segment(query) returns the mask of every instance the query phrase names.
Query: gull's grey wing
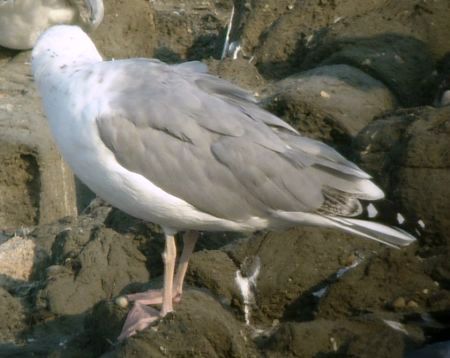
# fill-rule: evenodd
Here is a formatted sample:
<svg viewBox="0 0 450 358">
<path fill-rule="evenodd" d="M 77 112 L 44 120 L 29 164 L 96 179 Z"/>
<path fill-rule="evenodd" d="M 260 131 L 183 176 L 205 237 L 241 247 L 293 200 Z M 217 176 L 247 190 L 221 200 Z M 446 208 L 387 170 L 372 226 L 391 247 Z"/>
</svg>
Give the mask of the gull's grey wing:
<svg viewBox="0 0 450 358">
<path fill-rule="evenodd" d="M 348 162 L 331 149 L 323 148 L 314 141 L 306 141 L 307 147 L 303 151 L 300 137 L 287 126 L 273 124 L 265 119 L 272 116 L 241 95 L 230 95 L 227 91 L 202 87 L 194 78 L 200 73 L 181 70 L 159 63 L 142 60 L 114 61 L 114 66 L 106 70 L 115 75 L 107 94 L 109 110 L 97 118 L 98 131 L 103 142 L 115 155 L 119 163 L 129 170 L 139 173 L 164 190 L 188 202 L 203 211 L 219 217 L 233 220 L 244 219 L 250 216 L 266 216 L 273 210 L 315 212 L 333 204 L 333 213 L 351 214 L 359 183 L 368 180 L 358 175 L 358 168 Z M 348 202 L 338 199 L 338 204 L 325 198 L 333 196 L 327 188 L 344 193 L 349 189 Z M 322 157 L 316 160 L 316 151 L 322 152 Z M 254 105 L 250 114 L 245 108 Z M 102 63 L 106 67 L 112 64 Z M 344 209 L 337 210 L 337 205 Z"/>
<path fill-rule="evenodd" d="M 172 66 L 178 69 L 178 70 L 185 71 L 200 73 L 208 73 L 208 66 L 205 64 L 199 61 L 187 61 L 189 62 L 185 62 L 175 65 Z"/>
<path fill-rule="evenodd" d="M 223 79 L 205 73 L 201 74 L 196 74 L 194 78 L 195 84 L 202 90 L 214 96 L 219 97 L 230 104 L 237 107 L 248 116 L 264 123 L 269 126 L 281 129 L 294 134 L 298 134 L 298 132 L 290 125 L 269 112 L 259 107 L 257 99 L 249 92 Z"/>
<path fill-rule="evenodd" d="M 294 128 L 276 116 L 258 106 L 258 102 L 254 95 L 248 91 L 241 88 L 224 79 L 208 74 L 208 69 L 206 65 L 198 61 L 192 61 L 172 66 L 175 70 L 184 72 L 183 75 L 189 78 L 191 82 L 198 86 L 199 89 L 214 96 L 219 97 L 223 100 L 237 107 L 244 113 L 253 118 L 257 118 L 266 124 L 275 128 L 282 128 L 288 132 L 299 134 Z"/>
</svg>

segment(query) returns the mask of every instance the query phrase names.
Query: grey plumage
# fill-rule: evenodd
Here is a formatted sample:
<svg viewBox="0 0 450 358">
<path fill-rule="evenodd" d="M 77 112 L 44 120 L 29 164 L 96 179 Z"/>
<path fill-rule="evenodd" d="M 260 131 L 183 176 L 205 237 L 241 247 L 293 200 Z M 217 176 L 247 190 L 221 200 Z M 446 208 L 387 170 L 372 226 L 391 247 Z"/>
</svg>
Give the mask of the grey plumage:
<svg viewBox="0 0 450 358">
<path fill-rule="evenodd" d="M 242 220 L 251 216 L 267 217 L 276 211 L 316 213 L 321 215 L 342 216 L 355 216 L 361 213 L 360 199 L 376 200 L 382 196 L 382 192 L 371 183 L 369 175 L 328 146 L 318 141 L 300 136 L 291 126 L 258 106 L 256 99 L 249 93 L 228 82 L 207 74 L 204 66 L 197 62 L 169 66 L 155 60 L 136 59 L 101 64 L 106 72 L 111 65 L 115 67 L 115 78 L 110 89 L 112 113 L 103 113 L 97 120 L 99 135 L 121 165 L 132 171 L 143 175 L 163 190 L 183 199 L 202 211 L 227 220 Z"/>
</svg>

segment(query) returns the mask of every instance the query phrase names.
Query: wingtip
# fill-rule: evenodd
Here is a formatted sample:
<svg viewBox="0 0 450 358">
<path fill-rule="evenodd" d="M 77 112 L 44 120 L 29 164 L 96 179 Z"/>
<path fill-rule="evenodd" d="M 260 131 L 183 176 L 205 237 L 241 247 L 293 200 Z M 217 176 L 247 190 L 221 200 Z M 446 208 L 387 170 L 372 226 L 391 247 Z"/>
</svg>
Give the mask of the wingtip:
<svg viewBox="0 0 450 358">
<path fill-rule="evenodd" d="M 414 236 L 403 230 L 397 227 L 389 226 L 374 222 L 364 220 L 347 218 L 327 217 L 337 226 L 347 231 L 382 243 L 390 247 L 399 248 L 408 246 L 417 240 Z"/>
<path fill-rule="evenodd" d="M 369 200 L 378 200 L 382 199 L 386 196 L 385 195 L 384 191 L 370 180 L 365 180 L 363 186 L 363 192 L 365 196 L 364 199 Z"/>
</svg>

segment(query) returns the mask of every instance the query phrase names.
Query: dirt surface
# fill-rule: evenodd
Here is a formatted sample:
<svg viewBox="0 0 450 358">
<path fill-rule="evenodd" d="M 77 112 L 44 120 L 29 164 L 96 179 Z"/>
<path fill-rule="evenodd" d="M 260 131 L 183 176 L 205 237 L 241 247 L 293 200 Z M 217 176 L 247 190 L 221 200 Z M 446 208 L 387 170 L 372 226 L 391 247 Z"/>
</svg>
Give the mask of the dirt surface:
<svg viewBox="0 0 450 358">
<path fill-rule="evenodd" d="M 350 0 L 339 1 L 307 0 L 234 1 L 235 13 L 227 58 L 220 60 L 233 1 L 145 1 L 105 0 L 105 21 L 92 36 L 106 58 L 154 57 L 170 62 L 198 59 L 208 64 L 211 73 L 224 77 L 258 95 L 265 106 L 310 137 L 321 139 L 336 147 L 368 171 L 387 194 L 387 199 L 374 204 L 378 220 L 401 226 L 415 234 L 419 240 L 408 248 L 396 250 L 334 230 L 298 227 L 284 232 L 261 232 L 246 236 L 228 233 L 202 234 L 190 263 L 183 298 L 173 313 L 122 343 L 116 341 L 129 308 L 116 305 L 116 298 L 126 293 L 161 287 L 163 236 L 157 225 L 141 222 L 97 200 L 86 209 L 91 195 L 65 171 L 44 123 L 36 92 L 29 77 L 29 54 L 0 49 L 0 258 L 0 318 L 0 357 L 426 357 L 445 357 L 450 348 L 450 107 L 438 106 L 438 99 L 449 85 L 450 3 L 444 0 L 428 1 Z"/>
</svg>

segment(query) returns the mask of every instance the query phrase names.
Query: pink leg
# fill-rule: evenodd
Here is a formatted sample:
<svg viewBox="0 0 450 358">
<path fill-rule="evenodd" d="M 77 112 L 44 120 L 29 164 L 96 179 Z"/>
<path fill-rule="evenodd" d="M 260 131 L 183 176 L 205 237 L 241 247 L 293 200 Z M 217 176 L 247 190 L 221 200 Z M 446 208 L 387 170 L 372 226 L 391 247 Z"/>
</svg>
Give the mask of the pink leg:
<svg viewBox="0 0 450 358">
<path fill-rule="evenodd" d="M 175 275 L 174 300 L 176 302 L 180 302 L 183 288 L 184 279 L 187 271 L 188 265 L 189 260 L 193 252 L 196 243 L 198 239 L 199 233 L 196 231 L 187 231 L 183 237 L 184 244 L 183 249 L 182 255 L 181 255 L 177 270 L 176 277 Z"/>
<path fill-rule="evenodd" d="M 158 319 L 173 311 L 173 301 L 178 302 L 181 300 L 182 290 L 184 280 L 187 270 L 189 258 L 192 254 L 196 242 L 198 238 L 198 232 L 194 231 L 189 231 L 183 236 L 184 244 L 183 251 L 179 262 L 175 279 L 173 279 L 174 275 L 176 252 L 175 240 L 173 235 L 166 235 L 166 248 L 163 254 L 164 266 L 164 283 L 163 290 L 149 290 L 145 292 L 127 295 L 128 301 L 135 301 L 133 308 L 130 311 L 118 340 L 122 340 L 145 328 Z M 160 313 L 156 310 L 145 305 L 162 304 L 162 308 Z"/>
<path fill-rule="evenodd" d="M 174 235 L 166 235 L 165 250 L 163 254 L 164 268 L 164 281 L 162 293 L 162 309 L 160 313 L 155 309 L 144 305 L 140 299 L 136 300 L 133 307 L 128 314 L 122 331 L 118 338 L 119 342 L 120 341 L 136 333 L 136 332 L 145 328 L 153 322 L 162 317 L 173 310 L 172 303 L 173 282 L 176 254 L 176 248 Z M 158 295 L 152 294 L 156 297 Z"/>
<path fill-rule="evenodd" d="M 160 314 L 162 318 L 168 313 L 173 311 L 173 304 L 172 300 L 173 290 L 173 280 L 175 271 L 176 251 L 176 245 L 174 235 L 166 235 L 166 249 L 164 253 L 163 252 L 164 270 L 163 294 L 162 309 Z"/>
</svg>

